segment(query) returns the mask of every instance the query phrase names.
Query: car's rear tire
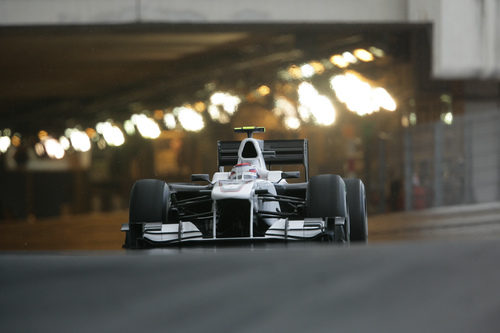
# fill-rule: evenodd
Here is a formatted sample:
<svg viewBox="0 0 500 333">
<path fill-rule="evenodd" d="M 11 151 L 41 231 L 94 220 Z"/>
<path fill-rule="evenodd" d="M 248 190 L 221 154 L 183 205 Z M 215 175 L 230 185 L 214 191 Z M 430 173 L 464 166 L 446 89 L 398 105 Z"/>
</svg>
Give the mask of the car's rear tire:
<svg viewBox="0 0 500 333">
<path fill-rule="evenodd" d="M 129 230 L 126 236 L 125 247 L 133 248 L 143 247 L 141 241 L 143 234 L 142 228 L 144 223 L 159 222 L 166 223 L 167 219 L 170 199 L 168 185 L 163 181 L 155 179 L 144 179 L 138 181 L 133 185 L 130 196 L 129 221 Z"/>
<path fill-rule="evenodd" d="M 312 177 L 308 183 L 306 197 L 306 216 L 309 217 L 332 218 L 337 217 L 344 217 L 346 222 L 343 228 L 336 228 L 334 241 L 349 241 L 349 228 L 346 199 L 346 190 L 344 181 L 339 175 L 325 174 Z M 343 230 L 343 235 L 339 235 L 339 229 Z M 335 223 L 332 219 L 329 223 Z"/>
<path fill-rule="evenodd" d="M 368 237 L 368 225 L 367 212 L 365 188 L 363 182 L 359 179 L 345 179 L 347 195 L 347 204 L 349 212 L 350 226 L 350 237 L 351 241 L 362 242 L 366 242 Z"/>
</svg>

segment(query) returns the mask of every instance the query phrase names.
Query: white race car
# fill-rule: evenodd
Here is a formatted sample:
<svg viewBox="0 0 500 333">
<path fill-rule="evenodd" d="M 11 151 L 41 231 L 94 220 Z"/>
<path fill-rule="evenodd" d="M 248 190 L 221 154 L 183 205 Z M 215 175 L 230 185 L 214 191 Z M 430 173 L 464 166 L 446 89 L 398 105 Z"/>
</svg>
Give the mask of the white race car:
<svg viewBox="0 0 500 333">
<path fill-rule="evenodd" d="M 122 231 L 126 232 L 125 248 L 138 248 L 192 242 L 221 241 L 320 240 L 335 242 L 366 241 L 368 235 L 365 188 L 360 179 L 343 179 L 338 175 L 326 174 L 308 177 L 308 149 L 307 140 L 258 140 L 252 137 L 254 132 L 264 132 L 264 127 L 236 127 L 235 132 L 247 133 L 248 137 L 241 141 L 218 141 L 218 170 L 210 180 L 208 174 L 192 174 L 192 181 L 205 182 L 207 185 L 170 183 L 155 179 L 144 179 L 136 182 L 131 191 L 129 217 L 129 223 L 122 225 Z M 287 172 L 270 169 L 275 164 L 303 164 L 306 183 L 287 183 L 286 179 L 299 178 L 299 171 Z M 232 166 L 229 172 L 223 169 L 228 166 Z"/>
</svg>

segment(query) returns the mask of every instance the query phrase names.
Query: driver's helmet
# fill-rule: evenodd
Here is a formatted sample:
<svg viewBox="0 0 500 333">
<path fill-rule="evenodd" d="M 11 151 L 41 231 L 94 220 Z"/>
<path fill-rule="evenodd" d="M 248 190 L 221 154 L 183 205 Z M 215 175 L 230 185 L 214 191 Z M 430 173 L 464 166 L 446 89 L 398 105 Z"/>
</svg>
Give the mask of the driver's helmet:
<svg viewBox="0 0 500 333">
<path fill-rule="evenodd" d="M 255 166 L 250 164 L 251 163 L 239 163 L 241 164 L 236 164 L 232 169 L 229 178 L 235 180 L 235 179 L 242 180 L 254 180 L 258 178 L 259 177 L 258 172 Z"/>
</svg>

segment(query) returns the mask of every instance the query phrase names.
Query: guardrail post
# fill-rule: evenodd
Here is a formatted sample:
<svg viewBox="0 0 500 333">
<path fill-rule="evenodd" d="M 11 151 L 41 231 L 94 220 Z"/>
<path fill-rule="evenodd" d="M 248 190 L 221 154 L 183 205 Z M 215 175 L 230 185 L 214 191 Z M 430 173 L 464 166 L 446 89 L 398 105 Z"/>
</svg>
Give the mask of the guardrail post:
<svg viewBox="0 0 500 333">
<path fill-rule="evenodd" d="M 440 120 L 434 124 L 434 207 L 437 207 L 443 205 L 443 155 L 444 151 L 443 146 L 443 124 Z"/>
<path fill-rule="evenodd" d="M 412 164 L 413 160 L 412 151 L 412 144 L 411 129 L 412 128 L 408 127 L 404 129 L 404 180 L 405 202 L 405 210 L 408 211 L 413 209 L 413 169 Z"/>
</svg>

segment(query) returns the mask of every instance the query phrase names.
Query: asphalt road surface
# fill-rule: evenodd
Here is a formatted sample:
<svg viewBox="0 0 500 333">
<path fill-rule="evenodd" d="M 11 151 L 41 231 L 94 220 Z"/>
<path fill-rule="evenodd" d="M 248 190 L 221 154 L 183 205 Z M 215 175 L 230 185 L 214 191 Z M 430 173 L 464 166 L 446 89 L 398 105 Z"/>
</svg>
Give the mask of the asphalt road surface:
<svg viewBox="0 0 500 333">
<path fill-rule="evenodd" d="M 0 257 L 0 332 L 500 332 L 500 240 L 478 240 L 401 242 L 344 247 L 316 244 L 231 248 L 206 248 L 166 249 L 128 252 L 26 253 L 3 253 Z"/>
</svg>

